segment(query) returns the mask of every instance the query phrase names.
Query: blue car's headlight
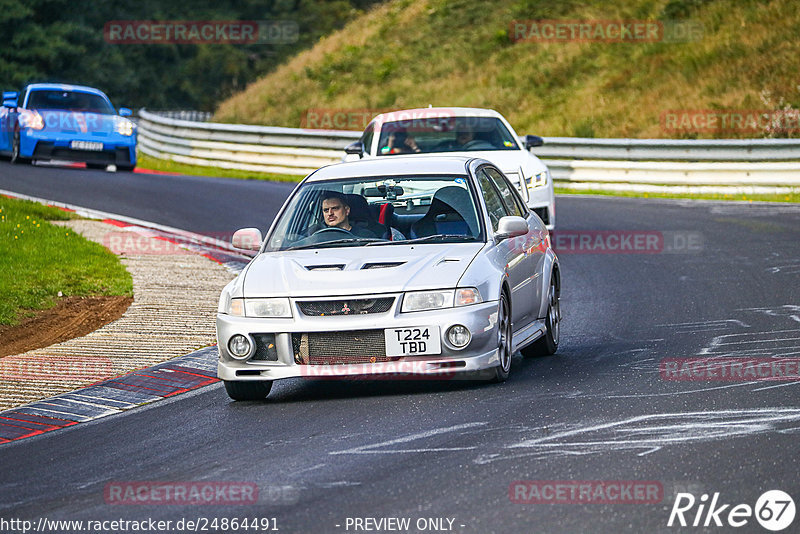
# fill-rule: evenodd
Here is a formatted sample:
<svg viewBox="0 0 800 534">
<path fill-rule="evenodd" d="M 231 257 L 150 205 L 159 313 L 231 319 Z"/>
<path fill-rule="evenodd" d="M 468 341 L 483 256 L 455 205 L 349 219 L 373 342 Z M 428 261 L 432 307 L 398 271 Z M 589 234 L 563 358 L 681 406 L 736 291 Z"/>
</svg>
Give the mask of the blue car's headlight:
<svg viewBox="0 0 800 534">
<path fill-rule="evenodd" d="M 22 110 L 19 116 L 19 121 L 21 128 L 30 128 L 34 130 L 41 130 L 45 127 L 44 121 L 41 115 L 36 111 L 26 110 Z"/>
<path fill-rule="evenodd" d="M 129 120 L 124 118 L 119 117 L 116 119 L 115 130 L 118 134 L 125 136 L 132 136 L 135 126 L 133 122 Z"/>
</svg>

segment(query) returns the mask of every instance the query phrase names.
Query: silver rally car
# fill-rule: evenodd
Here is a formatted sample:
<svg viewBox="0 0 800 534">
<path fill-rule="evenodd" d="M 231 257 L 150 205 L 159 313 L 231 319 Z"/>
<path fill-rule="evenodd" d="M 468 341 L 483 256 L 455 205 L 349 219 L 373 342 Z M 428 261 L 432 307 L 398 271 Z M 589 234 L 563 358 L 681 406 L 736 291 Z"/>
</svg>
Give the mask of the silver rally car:
<svg viewBox="0 0 800 534">
<path fill-rule="evenodd" d="M 559 265 L 543 221 L 532 213 L 508 179 L 489 161 L 475 158 L 402 156 L 331 165 L 317 170 L 300 183 L 284 204 L 263 242 L 258 228 L 241 229 L 233 235 L 233 246 L 260 251 L 237 277 L 222 290 L 217 316 L 218 372 L 231 399 L 255 400 L 267 397 L 274 380 L 294 377 L 475 378 L 503 381 L 509 376 L 513 352 L 520 349 L 523 355 L 552 354 L 557 350 L 561 318 Z"/>
</svg>

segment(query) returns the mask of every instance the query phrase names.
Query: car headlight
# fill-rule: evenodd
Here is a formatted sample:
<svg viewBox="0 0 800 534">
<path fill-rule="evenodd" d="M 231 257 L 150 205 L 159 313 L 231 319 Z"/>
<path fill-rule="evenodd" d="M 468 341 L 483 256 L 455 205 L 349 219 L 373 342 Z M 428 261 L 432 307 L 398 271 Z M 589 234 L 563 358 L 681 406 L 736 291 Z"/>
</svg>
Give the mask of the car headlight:
<svg viewBox="0 0 800 534">
<path fill-rule="evenodd" d="M 117 118 L 115 127 L 115 131 L 119 134 L 125 136 L 132 136 L 134 129 L 134 123 L 127 119 L 121 118 Z"/>
<path fill-rule="evenodd" d="M 231 298 L 229 299 L 221 299 L 220 309 L 225 308 L 224 313 L 235 316 L 270 318 L 292 318 L 290 302 L 288 298 Z"/>
<path fill-rule="evenodd" d="M 479 292 L 474 288 L 461 288 L 453 290 L 444 290 L 422 291 L 407 292 L 404 296 L 401 312 L 410 312 L 449 308 L 456 306 L 463 306 L 482 302 Z"/>
<path fill-rule="evenodd" d="M 547 184 L 549 180 L 550 175 L 549 170 L 545 170 L 532 176 L 526 177 L 525 181 L 528 186 L 534 188 L 543 186 Z"/>
<path fill-rule="evenodd" d="M 42 130 L 45 126 L 43 118 L 37 111 L 24 110 L 20 113 L 19 118 L 20 126 L 23 128 L 30 128 L 34 130 Z"/>
</svg>

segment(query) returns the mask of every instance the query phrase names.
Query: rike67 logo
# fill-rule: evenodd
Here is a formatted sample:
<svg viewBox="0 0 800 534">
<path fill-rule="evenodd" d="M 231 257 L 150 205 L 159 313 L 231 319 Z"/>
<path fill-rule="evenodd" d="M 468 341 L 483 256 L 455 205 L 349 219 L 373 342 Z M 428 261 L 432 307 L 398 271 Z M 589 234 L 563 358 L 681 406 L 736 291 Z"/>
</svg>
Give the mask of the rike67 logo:
<svg viewBox="0 0 800 534">
<path fill-rule="evenodd" d="M 721 502 L 719 492 L 714 493 L 709 502 L 709 494 L 703 494 L 698 500 L 692 493 L 678 493 L 670 514 L 667 526 L 718 527 L 726 526 L 736 528 L 749 524 L 753 517 L 764 528 L 771 531 L 782 531 L 792 524 L 796 513 L 795 504 L 791 496 L 780 490 L 771 490 L 762 494 L 756 502 L 754 507 L 744 503 L 733 505 Z"/>
</svg>

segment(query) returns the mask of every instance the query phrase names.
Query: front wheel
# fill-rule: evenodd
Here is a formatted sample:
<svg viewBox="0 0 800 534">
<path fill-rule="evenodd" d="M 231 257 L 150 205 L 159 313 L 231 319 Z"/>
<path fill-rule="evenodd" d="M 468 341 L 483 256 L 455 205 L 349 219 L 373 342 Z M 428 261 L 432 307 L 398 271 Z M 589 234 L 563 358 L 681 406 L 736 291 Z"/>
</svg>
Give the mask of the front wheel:
<svg viewBox="0 0 800 534">
<path fill-rule="evenodd" d="M 228 395 L 233 400 L 241 401 L 262 400 L 266 398 L 271 391 L 272 381 L 224 381 L 225 388 Z"/>
<path fill-rule="evenodd" d="M 545 356 L 554 354 L 557 350 L 560 338 L 560 325 L 561 321 L 560 298 L 560 288 L 557 287 L 555 274 L 552 274 L 548 294 L 548 307 L 545 321 L 546 327 L 546 334 L 530 345 L 521 349 L 522 354 L 527 357 L 532 356 Z"/>
<path fill-rule="evenodd" d="M 512 333 L 510 304 L 507 295 L 503 292 L 500 299 L 498 311 L 498 317 L 497 321 L 498 327 L 498 357 L 499 363 L 495 370 L 495 375 L 492 382 L 503 382 L 508 378 L 510 374 L 512 355 Z"/>
<path fill-rule="evenodd" d="M 15 131 L 12 142 L 12 151 L 10 160 L 12 164 L 17 164 L 26 163 L 29 161 L 27 158 L 23 158 L 20 154 L 21 154 L 20 136 L 19 131 Z"/>
</svg>

